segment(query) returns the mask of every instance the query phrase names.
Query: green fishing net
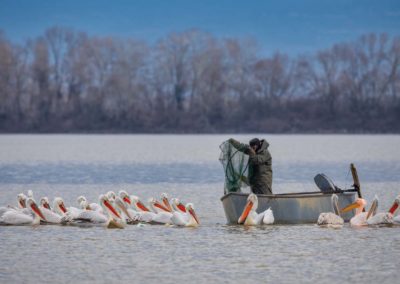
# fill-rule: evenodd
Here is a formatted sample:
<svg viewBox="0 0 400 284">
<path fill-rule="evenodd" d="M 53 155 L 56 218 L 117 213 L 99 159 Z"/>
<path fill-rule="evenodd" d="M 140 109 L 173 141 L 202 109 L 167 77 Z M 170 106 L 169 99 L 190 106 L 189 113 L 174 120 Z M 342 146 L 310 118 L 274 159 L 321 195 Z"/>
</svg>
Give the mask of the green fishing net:
<svg viewBox="0 0 400 284">
<path fill-rule="evenodd" d="M 226 141 L 219 146 L 221 151 L 219 159 L 224 169 L 225 176 L 224 193 L 235 192 L 240 192 L 242 187 L 248 186 L 247 181 L 248 156 L 234 148 L 230 142 Z"/>
</svg>

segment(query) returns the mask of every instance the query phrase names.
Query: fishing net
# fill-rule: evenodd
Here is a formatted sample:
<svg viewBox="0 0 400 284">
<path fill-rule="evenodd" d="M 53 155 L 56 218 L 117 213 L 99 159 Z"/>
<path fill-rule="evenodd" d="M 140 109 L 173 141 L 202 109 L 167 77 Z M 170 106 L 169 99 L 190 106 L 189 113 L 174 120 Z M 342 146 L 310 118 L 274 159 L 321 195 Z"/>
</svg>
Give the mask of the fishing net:
<svg viewBox="0 0 400 284">
<path fill-rule="evenodd" d="M 223 166 L 225 175 L 224 193 L 235 192 L 240 192 L 242 187 L 248 186 L 247 181 L 248 156 L 234 148 L 230 142 L 226 141 L 220 145 L 221 152 L 219 159 Z"/>
</svg>

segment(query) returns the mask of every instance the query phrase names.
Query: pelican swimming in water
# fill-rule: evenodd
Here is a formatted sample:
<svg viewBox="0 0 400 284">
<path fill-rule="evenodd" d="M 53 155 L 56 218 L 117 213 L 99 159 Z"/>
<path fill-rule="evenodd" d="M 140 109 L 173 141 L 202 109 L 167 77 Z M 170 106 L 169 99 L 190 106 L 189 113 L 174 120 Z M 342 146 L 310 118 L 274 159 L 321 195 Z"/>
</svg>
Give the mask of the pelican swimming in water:
<svg viewBox="0 0 400 284">
<path fill-rule="evenodd" d="M 26 202 L 27 196 L 25 194 L 21 193 L 20 193 L 17 195 L 18 207 L 19 208 L 21 209 L 26 208 Z"/>
<path fill-rule="evenodd" d="M 60 197 L 55 197 L 53 203 L 53 211 L 61 216 L 68 216 L 68 219 L 71 219 L 78 218 L 79 214 L 83 212 L 84 210 L 85 209 L 80 209 L 72 206 L 67 208 L 62 198 Z M 81 202 L 85 202 L 87 201 L 83 201 Z"/>
<path fill-rule="evenodd" d="M 149 205 L 152 210 L 156 213 L 153 217 L 152 220 L 152 222 L 163 224 L 167 224 L 171 223 L 171 219 L 173 215 L 172 213 L 168 211 L 168 209 L 155 199 L 153 198 L 152 197 L 149 201 Z"/>
<path fill-rule="evenodd" d="M 364 199 L 359 198 L 353 203 L 349 205 L 342 209 L 342 212 L 346 212 L 356 208 L 355 216 L 350 220 L 350 226 L 365 226 L 370 225 L 389 224 L 393 223 L 392 216 L 387 213 L 382 213 L 376 214 L 378 205 L 378 198 L 376 194 L 371 204 L 370 209 L 366 212 L 362 212 L 367 203 Z"/>
<path fill-rule="evenodd" d="M 171 199 L 172 205 L 172 211 L 176 211 L 184 213 L 186 213 L 186 209 L 184 204 L 177 198 L 173 198 Z"/>
<path fill-rule="evenodd" d="M 366 221 L 368 225 L 389 225 L 393 224 L 393 217 L 392 213 L 388 212 L 381 212 L 377 213 L 378 203 L 379 205 L 379 200 L 377 196 L 375 195 L 369 211 L 371 211 L 371 215 Z"/>
<path fill-rule="evenodd" d="M 241 215 L 238 220 L 238 224 L 242 224 L 250 226 L 256 225 L 267 224 L 273 224 L 274 222 L 274 218 L 272 210 L 269 208 L 259 214 L 256 211 L 258 207 L 258 198 L 255 194 L 251 193 L 247 198 L 247 202 Z"/>
<path fill-rule="evenodd" d="M 25 203 L 27 207 L 31 210 L 29 214 L 25 213 L 24 214 L 25 210 L 20 210 L 12 209 L 5 211 L 0 218 L 0 225 L 36 225 L 40 224 L 41 219 L 45 219 L 45 218 L 33 199 L 31 198 L 27 198 Z"/>
<path fill-rule="evenodd" d="M 355 216 L 352 217 L 349 222 L 351 226 L 365 226 L 367 225 L 366 220 L 367 220 L 368 212 L 363 212 L 363 210 L 367 204 L 366 200 L 361 198 L 357 198 L 355 202 L 343 208 L 341 212 L 347 212 L 351 210 L 356 209 Z"/>
<path fill-rule="evenodd" d="M 81 195 L 81 196 L 78 197 L 77 200 L 78 203 L 82 210 L 83 209 L 90 210 L 100 211 L 102 212 L 100 213 L 105 213 L 101 211 L 104 210 L 102 208 L 99 204 L 95 203 L 89 203 L 86 198 L 86 197 Z M 85 208 L 82 208 L 82 205 L 85 205 Z"/>
<path fill-rule="evenodd" d="M 168 212 L 172 212 L 173 210 L 171 205 L 169 201 L 169 197 L 168 197 L 167 193 L 162 193 L 161 195 L 161 199 L 163 204 L 168 211 Z"/>
<path fill-rule="evenodd" d="M 70 224 L 75 225 L 80 225 L 87 224 L 107 227 L 108 228 L 124 228 L 126 224 L 125 220 L 123 220 L 120 214 L 114 207 L 109 200 L 107 196 L 102 194 L 99 198 L 100 205 L 103 207 L 103 211 L 107 212 L 107 216 L 99 211 L 91 210 L 85 210 L 80 213 L 76 218 L 72 218 L 69 220 Z"/>
<path fill-rule="evenodd" d="M 343 218 L 340 215 L 340 210 L 338 204 L 338 197 L 336 194 L 332 194 L 331 199 L 332 211 L 334 212 L 321 213 L 318 218 L 317 223 L 318 225 L 322 226 L 335 227 L 339 227 L 343 226 L 344 222 Z"/>
<path fill-rule="evenodd" d="M 51 210 L 50 203 L 49 204 L 49 199 L 46 197 L 42 197 L 40 200 L 40 206 L 41 206 L 49 210 Z"/>
<path fill-rule="evenodd" d="M 192 203 L 188 203 L 185 207 L 186 212 L 184 213 L 180 211 L 177 211 L 173 212 L 171 219 L 171 223 L 174 225 L 178 226 L 193 227 L 198 227 L 200 224 L 199 220 L 195 212 L 194 207 Z"/>
<path fill-rule="evenodd" d="M 390 213 L 394 216 L 393 219 L 393 223 L 396 224 L 400 224 L 400 214 L 395 214 L 399 212 L 400 200 L 400 195 L 398 195 L 395 199 L 395 200 L 390 209 L 389 208 L 389 213 Z"/>
</svg>

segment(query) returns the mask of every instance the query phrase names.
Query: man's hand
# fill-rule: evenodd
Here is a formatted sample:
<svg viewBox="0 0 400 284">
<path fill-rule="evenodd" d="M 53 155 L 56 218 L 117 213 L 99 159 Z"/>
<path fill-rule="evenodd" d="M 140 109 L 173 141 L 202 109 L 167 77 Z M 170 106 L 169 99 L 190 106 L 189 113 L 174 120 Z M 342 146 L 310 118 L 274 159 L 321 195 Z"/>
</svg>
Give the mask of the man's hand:
<svg viewBox="0 0 400 284">
<path fill-rule="evenodd" d="M 249 150 L 249 155 L 252 156 L 256 154 L 256 153 L 252 147 L 250 147 Z"/>
<path fill-rule="evenodd" d="M 238 148 L 240 146 L 240 142 L 232 138 L 231 138 L 227 141 L 234 146 L 236 148 Z"/>
</svg>

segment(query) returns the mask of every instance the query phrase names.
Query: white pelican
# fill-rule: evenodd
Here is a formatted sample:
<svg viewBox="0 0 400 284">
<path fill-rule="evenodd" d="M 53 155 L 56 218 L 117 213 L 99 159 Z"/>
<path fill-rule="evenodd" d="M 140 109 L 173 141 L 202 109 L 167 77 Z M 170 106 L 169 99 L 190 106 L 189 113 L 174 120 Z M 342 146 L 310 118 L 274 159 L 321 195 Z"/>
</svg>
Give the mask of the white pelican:
<svg viewBox="0 0 400 284">
<path fill-rule="evenodd" d="M 162 193 L 161 195 L 161 199 L 164 205 L 167 209 L 170 212 L 174 211 L 173 210 L 169 201 L 169 199 L 167 193 Z"/>
<path fill-rule="evenodd" d="M 363 210 L 367 204 L 366 200 L 361 198 L 357 198 L 355 202 L 347 206 L 341 210 L 342 213 L 355 209 L 356 209 L 355 216 L 350 219 L 350 225 L 353 226 L 365 226 L 367 225 L 366 220 L 367 220 L 367 216 L 369 217 L 368 213 L 371 214 L 372 212 L 371 213 L 367 212 L 363 212 Z"/>
<path fill-rule="evenodd" d="M 382 212 L 376 213 L 377 211 L 379 200 L 377 196 L 375 195 L 374 199 L 371 205 L 371 207 L 369 211 L 371 211 L 371 215 L 366 221 L 368 225 L 388 225 L 393 224 L 393 217 L 392 213 L 388 212 Z"/>
<path fill-rule="evenodd" d="M 126 191 L 122 190 L 118 192 L 118 194 L 121 199 L 126 203 L 127 203 L 127 204 L 129 208 L 132 204 L 132 200 L 137 199 L 138 199 L 140 198 L 134 195 L 129 195 Z"/>
<path fill-rule="evenodd" d="M 177 211 L 179 212 L 186 213 L 186 209 L 184 204 L 177 198 L 173 198 L 171 199 L 173 211 Z"/>
<path fill-rule="evenodd" d="M 252 226 L 250 225 L 272 224 L 273 224 L 274 220 L 273 211 L 269 208 L 259 214 L 258 215 L 256 211 L 258 207 L 258 198 L 255 194 L 251 193 L 247 198 L 247 202 L 241 215 L 238 220 L 238 224 L 242 224 Z"/>
<path fill-rule="evenodd" d="M 117 196 L 115 200 L 115 203 L 118 208 L 122 211 L 122 218 L 124 218 L 128 225 L 129 224 L 137 224 L 140 218 L 140 213 L 129 208 L 127 204 L 120 198 L 122 197 Z"/>
<path fill-rule="evenodd" d="M 149 204 L 150 210 L 155 213 L 166 212 L 170 213 L 170 210 L 162 203 L 158 201 L 154 198 L 150 198 L 148 202 Z"/>
<path fill-rule="evenodd" d="M 41 206 L 39 208 L 41 211 L 44 218 L 42 218 L 41 223 L 42 224 L 60 224 L 64 222 L 65 220 L 58 214 L 57 213 L 50 210 L 47 207 Z"/>
<path fill-rule="evenodd" d="M 108 216 L 103 214 L 98 211 L 90 210 L 85 210 L 80 213 L 78 217 L 71 220 L 70 221 L 71 224 L 87 224 L 98 225 L 103 226 L 109 228 L 124 228 L 126 223 L 118 212 L 113 206 L 106 195 L 100 195 L 99 198 L 100 204 L 103 208 L 104 212 L 107 212 Z"/>
<path fill-rule="evenodd" d="M 393 218 L 391 213 L 380 213 L 376 214 L 377 209 L 378 205 L 378 197 L 375 195 L 369 210 L 366 212 L 362 212 L 367 203 L 364 199 L 359 198 L 353 203 L 342 209 L 342 212 L 346 212 L 353 209 L 357 209 L 355 215 L 350 221 L 350 226 L 365 226 L 370 225 L 389 224 L 393 224 Z"/>
<path fill-rule="evenodd" d="M 24 195 L 26 194 L 20 193 L 17 196 L 18 204 L 18 208 L 22 209 L 25 208 L 26 208 L 26 201 L 27 197 Z"/>
<path fill-rule="evenodd" d="M 123 201 L 127 208 L 127 211 L 131 214 L 129 215 L 133 216 L 134 221 L 138 221 L 148 223 L 152 223 L 153 219 L 154 218 L 156 214 L 153 212 L 142 203 L 138 197 L 134 195 L 130 195 L 125 191 L 120 191 L 119 194 L 120 197 Z M 132 205 L 133 209 L 129 207 L 131 207 Z"/>
<path fill-rule="evenodd" d="M 395 199 L 395 200 L 390 209 L 389 208 L 389 213 L 390 213 L 394 216 L 393 218 L 393 222 L 396 224 L 400 224 L 400 214 L 395 214 L 399 212 L 400 200 L 400 195 L 398 195 Z"/>
<path fill-rule="evenodd" d="M 144 212 L 150 212 L 150 209 L 145 206 L 138 197 L 134 197 L 132 198 L 131 196 L 132 205 L 135 207 L 136 211 L 141 212 L 141 211 Z"/>
<path fill-rule="evenodd" d="M 72 207 L 66 207 L 64 202 L 62 198 L 60 197 L 55 197 L 53 203 L 53 211 L 60 215 L 61 216 L 68 216 L 69 219 L 77 218 L 78 216 L 83 210 L 78 208 Z M 84 201 L 83 201 L 81 202 L 86 202 Z"/>
<path fill-rule="evenodd" d="M 27 214 L 23 212 L 25 211 L 12 209 L 11 210 L 7 210 L 0 218 L 0 224 L 5 225 L 36 225 L 40 224 L 41 219 L 45 219 L 41 211 L 36 204 L 32 198 L 27 198 L 26 201 L 26 206 L 32 210 L 32 214 Z"/>
<path fill-rule="evenodd" d="M 40 206 L 41 206 L 49 210 L 51 210 L 50 204 L 49 203 L 49 199 L 46 197 L 42 197 L 40 200 Z"/>
<path fill-rule="evenodd" d="M 186 209 L 186 213 L 180 212 L 181 211 L 176 211 L 174 212 L 172 217 L 171 218 L 171 222 L 173 225 L 180 226 L 191 227 L 195 227 L 199 226 L 200 223 L 198 218 L 194 210 L 193 205 L 192 203 L 188 203 L 185 208 Z"/>
<path fill-rule="evenodd" d="M 336 227 L 341 227 L 344 223 L 344 219 L 340 216 L 340 212 L 338 204 L 338 197 L 336 194 L 332 194 L 331 199 L 332 211 L 335 213 L 329 212 L 325 213 L 321 213 L 317 221 L 317 224 L 321 226 Z"/>
<path fill-rule="evenodd" d="M 103 210 L 101 206 L 99 204 L 95 203 L 89 203 L 86 198 L 87 197 L 81 196 L 80 195 L 77 199 L 77 201 L 81 209 L 101 211 Z M 85 205 L 85 208 L 82 208 L 82 205 Z M 103 211 L 102 213 L 104 213 Z"/>
<path fill-rule="evenodd" d="M 170 213 L 166 207 L 161 205 L 160 202 L 159 202 L 153 198 L 152 197 L 149 201 L 149 204 L 152 210 L 157 213 L 153 216 L 152 221 L 153 222 L 163 224 L 167 224 L 171 223 L 171 219 L 173 214 L 171 212 Z"/>
</svg>

